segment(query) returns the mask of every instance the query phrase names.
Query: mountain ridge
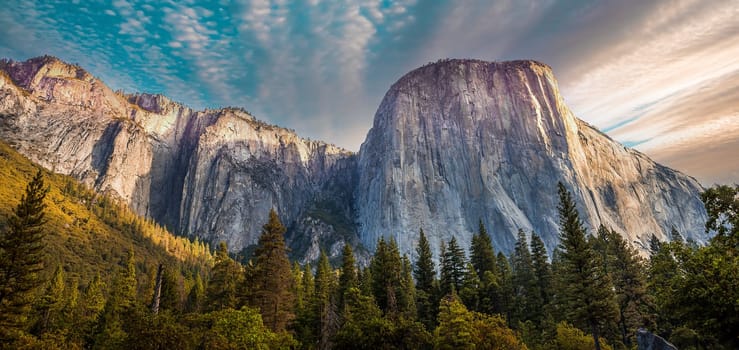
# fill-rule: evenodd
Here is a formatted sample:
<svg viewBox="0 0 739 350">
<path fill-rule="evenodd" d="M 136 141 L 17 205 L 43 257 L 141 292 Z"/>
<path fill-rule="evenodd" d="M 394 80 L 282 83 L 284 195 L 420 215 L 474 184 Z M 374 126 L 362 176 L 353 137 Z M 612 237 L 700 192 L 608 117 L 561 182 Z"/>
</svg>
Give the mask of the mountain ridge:
<svg viewBox="0 0 739 350">
<path fill-rule="evenodd" d="M 151 217 L 182 235 L 214 240 L 226 240 L 235 252 L 257 241 L 261 226 L 261 220 L 270 208 L 276 207 L 289 223 L 298 224 L 305 208 L 292 209 L 292 205 L 307 206 L 320 190 L 325 178 L 331 178 L 334 164 L 351 162 L 353 153 L 331 144 L 299 137 L 294 131 L 258 120 L 242 108 L 231 107 L 196 111 L 163 95 L 151 94 L 126 94 L 114 92 L 87 73 L 78 73 L 81 68 L 48 56 L 21 62 L 3 60 L 0 65 L 5 78 L 0 78 L 0 107 L 2 135 L 24 154 L 49 169 L 72 175 L 99 191 L 114 194 L 123 199 L 139 214 Z M 212 175 L 224 184 L 238 186 L 248 183 L 261 199 L 250 208 L 233 205 L 243 201 L 243 192 L 207 189 Z M 218 170 L 223 164 L 244 162 L 244 158 L 262 160 L 262 168 L 276 170 L 277 177 L 259 185 L 254 169 L 228 167 Z M 203 198 L 191 199 L 192 192 L 210 196 L 210 202 L 221 206 L 191 206 Z M 206 237 L 220 228 L 221 233 Z M 189 169 L 203 172 L 193 174 Z M 194 191 L 184 193 L 183 188 Z M 88 77 L 79 81 L 78 76 Z"/>
<path fill-rule="evenodd" d="M 464 246 L 468 246 L 480 220 L 493 232 L 494 244 L 504 250 L 512 249 L 517 229 L 534 230 L 543 237 L 550 252 L 558 245 L 556 183 L 563 182 L 573 191 L 588 226 L 594 231 L 602 223 L 628 236 L 629 241 L 644 241 L 650 232 L 662 239 L 668 239 L 668 221 L 697 241 L 703 241 L 701 223 L 706 219 L 697 194 L 703 189 L 696 180 L 651 161 L 646 155 L 617 143 L 590 125 L 574 117 L 560 94 L 551 67 L 534 61 L 494 62 L 452 59 L 437 62 L 412 71 L 392 85 L 378 108 L 372 128 L 360 150 L 360 182 L 357 201 L 367 204 L 359 209 L 360 234 L 367 245 L 390 232 L 405 252 L 416 244 L 418 226 L 422 226 L 434 248 L 454 237 Z M 685 216 L 669 206 L 672 200 L 685 206 Z"/>
<path fill-rule="evenodd" d="M 697 223 L 706 215 L 695 203 L 701 187 L 695 179 L 651 161 L 646 155 L 622 145 L 572 114 L 559 94 L 551 67 L 533 60 L 494 62 L 471 59 L 445 59 L 411 70 L 391 86 L 377 112 L 373 126 L 357 154 L 325 142 L 301 138 L 293 130 L 261 122 L 242 108 L 229 107 L 196 111 L 161 94 L 115 92 L 81 68 L 46 55 L 23 62 L 0 60 L 0 99 L 0 133 L 25 154 L 50 169 L 74 176 L 100 191 L 119 195 L 140 214 L 148 216 L 186 236 L 197 236 L 210 241 L 226 240 L 233 251 L 248 247 L 256 241 L 265 212 L 274 206 L 285 218 L 295 254 L 302 261 L 314 260 L 321 249 L 337 254 L 345 243 L 372 247 L 379 236 L 396 237 L 403 252 L 412 254 L 419 227 L 430 233 L 434 248 L 454 235 L 466 246 L 479 219 L 494 231 L 494 245 L 505 251 L 511 249 L 516 228 L 541 231 L 550 250 L 557 245 L 553 179 L 571 183 L 588 223 L 599 222 L 614 226 L 635 239 L 643 240 L 646 232 L 626 233 L 640 225 L 626 224 L 612 218 L 625 212 L 651 220 L 649 226 L 661 239 L 668 239 L 667 216 L 646 209 L 631 197 L 654 198 L 665 211 L 667 201 L 651 195 L 658 190 L 688 193 L 689 213 Z M 379 193 L 401 193 L 409 182 L 425 184 L 416 201 L 437 202 L 420 209 L 399 199 L 395 203 L 379 201 L 371 195 Z M 444 147 L 457 151 L 443 162 L 429 162 L 423 176 L 391 163 L 406 159 L 427 160 L 445 153 Z M 441 205 L 444 217 L 417 217 L 400 225 L 383 224 L 383 216 L 430 210 Z M 368 173 L 383 177 L 374 167 L 395 174 L 383 189 L 369 186 Z M 610 185 L 609 179 L 624 169 L 635 190 Z M 698 241 L 704 240 L 694 225 L 679 220 L 677 227 Z M 422 136 L 429 148 L 404 148 L 405 156 L 396 148 Z M 525 175 L 533 169 L 558 174 L 550 179 Z M 597 175 L 589 174 L 590 161 L 600 162 Z M 511 155 L 536 161 L 535 165 L 515 162 Z M 398 112 L 412 119 L 405 123 L 395 123 Z M 660 176 L 680 184 L 676 187 L 664 186 Z M 436 189 L 447 191 L 448 197 L 433 199 Z M 530 188 L 550 189 L 551 194 L 539 195 Z M 607 165 L 607 161 L 624 164 L 622 169 Z M 525 177 L 514 185 L 507 177 Z M 375 143 L 389 148 L 370 151 Z M 654 173 L 647 180 L 641 170 Z M 457 222 L 452 228 L 443 222 Z M 457 139 L 448 137 L 454 131 Z"/>
</svg>

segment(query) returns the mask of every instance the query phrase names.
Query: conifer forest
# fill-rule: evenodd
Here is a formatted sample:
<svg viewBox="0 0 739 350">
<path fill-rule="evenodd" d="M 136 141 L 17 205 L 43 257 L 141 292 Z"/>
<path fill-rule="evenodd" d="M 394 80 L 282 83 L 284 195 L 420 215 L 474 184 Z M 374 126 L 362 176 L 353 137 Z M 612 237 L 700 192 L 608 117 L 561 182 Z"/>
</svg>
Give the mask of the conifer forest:
<svg viewBox="0 0 739 350">
<path fill-rule="evenodd" d="M 739 349 L 739 186 L 713 186 L 701 195 L 710 218 L 705 229 L 714 233 L 707 245 L 685 240 L 676 230 L 670 243 L 651 238 L 643 253 L 611 228 L 600 226 L 594 233 L 584 227 L 571 193 L 562 184 L 550 190 L 559 194 L 560 245 L 550 253 L 536 232 L 519 231 L 515 250 L 507 256 L 492 246 L 490 233 L 481 222 L 470 247 L 462 247 L 454 238 L 443 244 L 440 251 L 432 251 L 422 226 L 415 257 L 401 256 L 395 241 L 380 238 L 368 264 L 359 264 L 350 245 L 344 245 L 340 261 L 330 261 L 324 252 L 316 264 L 291 263 L 283 236 L 286 230 L 274 210 L 265 219 L 258 245 L 250 257 L 231 256 L 225 243 L 207 244 L 173 236 L 155 224 L 132 214 L 126 207 L 105 196 L 95 194 L 66 177 L 41 171 L 27 164 L 15 170 L 3 167 L 10 189 L 1 194 L 7 208 L 0 235 L 0 345 L 9 349 L 561 349 L 636 349 L 639 328 L 661 336 L 680 349 Z"/>
</svg>

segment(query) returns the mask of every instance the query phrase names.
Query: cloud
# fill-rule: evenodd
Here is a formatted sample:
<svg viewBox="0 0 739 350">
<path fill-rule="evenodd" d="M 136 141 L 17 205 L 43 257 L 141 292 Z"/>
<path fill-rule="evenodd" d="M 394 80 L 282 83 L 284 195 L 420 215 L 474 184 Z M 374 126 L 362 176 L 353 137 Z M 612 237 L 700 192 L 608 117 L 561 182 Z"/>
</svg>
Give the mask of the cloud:
<svg viewBox="0 0 739 350">
<path fill-rule="evenodd" d="M 576 115 L 606 130 L 615 138 L 622 141 L 647 140 L 635 146 L 658 160 L 674 166 L 707 182 L 718 180 L 720 175 L 701 165 L 684 161 L 689 158 L 715 159 L 717 155 L 726 153 L 711 146 L 735 144 L 739 136 L 739 111 L 736 106 L 739 96 L 739 31 L 739 6 L 735 3 L 708 4 L 685 1 L 676 6 L 660 6 L 639 22 L 632 23 L 631 36 L 609 43 L 612 48 L 602 48 L 612 54 L 608 57 L 594 55 L 597 59 L 585 57 L 579 61 L 590 68 L 576 75 L 565 83 L 562 88 Z M 724 162 L 724 170 L 738 171 L 738 162 Z"/>
<path fill-rule="evenodd" d="M 560 82 L 561 91 L 576 115 L 623 141 L 672 166 L 698 176 L 703 182 L 726 178 L 719 171 L 735 174 L 737 166 L 724 161 L 724 168 L 705 166 L 706 160 L 730 155 L 738 137 L 735 130 L 739 53 L 739 3 L 734 1 L 676 0 L 643 1 L 639 0 L 572 1 L 550 0 L 391 1 L 371 0 L 326 1 L 249 0 L 209 2 L 167 0 L 156 5 L 142 0 L 116 0 L 106 4 L 9 0 L 14 11 L 0 11 L 0 55 L 21 59 L 48 53 L 82 65 L 114 88 L 163 93 L 197 108 L 229 105 L 244 106 L 262 120 L 298 130 L 301 135 L 324 140 L 357 150 L 372 122 L 373 113 L 390 85 L 409 70 L 444 57 L 469 57 L 490 60 L 532 58 L 551 64 Z"/>
</svg>

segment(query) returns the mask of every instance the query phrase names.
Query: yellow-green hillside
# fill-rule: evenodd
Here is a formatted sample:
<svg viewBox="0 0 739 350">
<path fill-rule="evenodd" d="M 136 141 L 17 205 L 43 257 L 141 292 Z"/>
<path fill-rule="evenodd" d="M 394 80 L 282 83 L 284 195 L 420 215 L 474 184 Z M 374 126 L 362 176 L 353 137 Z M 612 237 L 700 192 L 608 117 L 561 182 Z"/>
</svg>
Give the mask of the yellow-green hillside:
<svg viewBox="0 0 739 350">
<path fill-rule="evenodd" d="M 162 263 L 181 272 L 184 283 L 183 290 L 187 290 L 192 275 L 211 265 L 213 258 L 206 245 L 173 235 L 161 227 L 136 215 L 124 205 L 109 197 L 96 194 L 70 177 L 44 171 L 44 180 L 50 189 L 46 199 L 46 211 L 47 225 L 46 246 L 47 258 L 45 266 L 48 277 L 60 263 L 64 269 L 68 282 L 84 286 L 98 273 L 107 283 L 124 262 L 130 249 L 135 253 L 139 284 L 143 288 L 150 286 L 158 264 Z M 0 141 L 0 226 L 6 225 L 7 217 L 19 202 L 27 184 L 40 167 L 29 161 L 4 142 Z"/>
</svg>

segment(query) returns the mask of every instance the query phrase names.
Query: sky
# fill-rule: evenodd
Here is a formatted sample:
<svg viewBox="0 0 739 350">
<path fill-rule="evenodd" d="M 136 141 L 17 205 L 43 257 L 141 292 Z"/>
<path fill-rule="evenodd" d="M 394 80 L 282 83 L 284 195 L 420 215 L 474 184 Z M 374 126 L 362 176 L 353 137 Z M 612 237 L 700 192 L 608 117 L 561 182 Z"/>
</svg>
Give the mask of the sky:
<svg viewBox="0 0 739 350">
<path fill-rule="evenodd" d="M 194 108 L 243 107 L 261 120 L 296 130 L 301 136 L 320 139 L 357 152 L 372 124 L 374 113 L 387 89 L 407 71 L 442 58 L 474 58 L 488 60 L 534 59 L 552 66 L 562 94 L 573 113 L 624 144 L 644 152 L 657 161 L 694 176 L 705 185 L 739 182 L 739 0 L 654 0 L 555 1 L 551 0 L 398 0 L 295 1 L 281 0 L 227 1 L 51 1 L 3 0 L 4 8 L 0 13 L 0 57 L 22 60 L 46 53 L 79 64 L 113 88 L 131 92 L 161 93 Z"/>
</svg>

